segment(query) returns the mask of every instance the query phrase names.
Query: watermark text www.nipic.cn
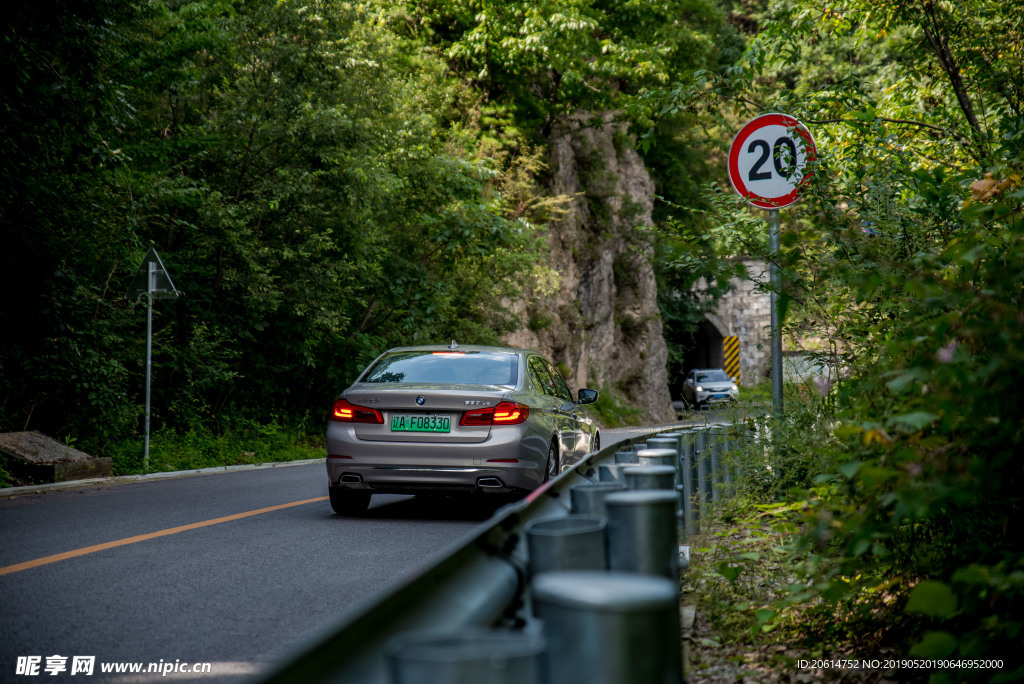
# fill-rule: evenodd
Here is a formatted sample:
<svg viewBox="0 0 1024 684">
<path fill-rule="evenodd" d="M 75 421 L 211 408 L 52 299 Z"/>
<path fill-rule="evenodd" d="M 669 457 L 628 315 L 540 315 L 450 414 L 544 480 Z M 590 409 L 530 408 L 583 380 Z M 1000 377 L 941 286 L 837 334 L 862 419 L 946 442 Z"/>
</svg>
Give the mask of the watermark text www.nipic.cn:
<svg viewBox="0 0 1024 684">
<path fill-rule="evenodd" d="M 992 669 L 1002 669 L 1004 665 L 1003 660 L 963 659 L 900 659 L 894 658 L 878 659 L 837 658 L 831 659 L 798 660 L 797 664 L 799 669 L 822 670 L 828 669 L 843 670 L 863 669 L 868 670 L 887 670 L 914 669 L 937 670 Z"/>
<path fill-rule="evenodd" d="M 177 660 L 173 662 L 161 660 L 157 662 L 102 662 L 97 665 L 95 656 L 64 656 L 60 655 L 44 656 L 31 655 L 17 657 L 15 674 L 21 676 L 55 676 L 60 674 L 92 676 L 97 670 L 102 673 L 157 673 L 163 676 L 174 673 L 211 673 L 212 663 L 190 663 Z"/>
</svg>

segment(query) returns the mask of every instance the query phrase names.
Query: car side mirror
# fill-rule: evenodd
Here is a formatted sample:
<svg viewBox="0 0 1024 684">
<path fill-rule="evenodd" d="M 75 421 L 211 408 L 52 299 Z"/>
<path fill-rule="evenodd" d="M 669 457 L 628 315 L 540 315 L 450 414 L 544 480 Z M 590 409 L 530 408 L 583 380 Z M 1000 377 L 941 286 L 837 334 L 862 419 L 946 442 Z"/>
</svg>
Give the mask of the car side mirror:
<svg viewBox="0 0 1024 684">
<path fill-rule="evenodd" d="M 598 391 L 591 389 L 580 389 L 578 393 L 578 399 L 577 403 L 578 405 L 595 403 L 598 398 Z"/>
</svg>

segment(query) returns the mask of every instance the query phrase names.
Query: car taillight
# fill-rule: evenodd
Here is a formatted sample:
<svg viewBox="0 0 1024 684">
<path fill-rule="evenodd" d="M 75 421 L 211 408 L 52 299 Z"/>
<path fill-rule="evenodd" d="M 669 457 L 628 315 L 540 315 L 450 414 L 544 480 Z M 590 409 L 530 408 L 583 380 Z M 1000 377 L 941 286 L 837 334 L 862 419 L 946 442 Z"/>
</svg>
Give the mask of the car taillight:
<svg viewBox="0 0 1024 684">
<path fill-rule="evenodd" d="M 331 416 L 331 420 L 341 422 L 345 422 L 379 424 L 383 424 L 383 415 L 376 409 L 355 405 L 344 399 L 338 399 L 334 404 Z"/>
<path fill-rule="evenodd" d="M 464 413 L 459 424 L 465 426 L 513 425 L 523 423 L 529 416 L 529 407 L 525 405 L 511 402 L 502 402 L 493 408 L 475 409 Z"/>
<path fill-rule="evenodd" d="M 493 420 L 495 424 L 510 425 L 523 423 L 528 418 L 529 412 L 529 407 L 525 405 L 511 402 L 502 402 L 495 407 L 494 412 Z"/>
<path fill-rule="evenodd" d="M 487 408 L 483 409 L 477 409 L 465 412 L 459 422 L 460 426 L 490 426 L 492 423 L 492 417 L 494 412 L 494 408 Z"/>
</svg>

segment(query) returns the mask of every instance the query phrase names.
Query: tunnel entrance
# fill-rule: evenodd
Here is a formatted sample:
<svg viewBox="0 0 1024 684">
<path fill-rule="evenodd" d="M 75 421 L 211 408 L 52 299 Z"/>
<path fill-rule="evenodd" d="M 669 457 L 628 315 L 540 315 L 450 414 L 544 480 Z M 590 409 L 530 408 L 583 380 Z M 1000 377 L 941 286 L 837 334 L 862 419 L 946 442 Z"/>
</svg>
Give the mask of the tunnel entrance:
<svg viewBox="0 0 1024 684">
<path fill-rule="evenodd" d="M 696 331 L 679 339 L 679 348 L 682 356 L 669 364 L 669 377 L 670 391 L 674 400 L 682 397 L 682 385 L 689 370 L 696 368 L 722 368 L 724 359 L 723 346 L 725 332 L 708 317 L 699 323 Z"/>
<path fill-rule="evenodd" d="M 705 319 L 698 326 L 698 331 L 692 335 L 692 346 L 686 357 L 687 371 L 694 368 L 720 368 L 723 363 L 723 344 L 724 336 L 713 323 Z"/>
</svg>

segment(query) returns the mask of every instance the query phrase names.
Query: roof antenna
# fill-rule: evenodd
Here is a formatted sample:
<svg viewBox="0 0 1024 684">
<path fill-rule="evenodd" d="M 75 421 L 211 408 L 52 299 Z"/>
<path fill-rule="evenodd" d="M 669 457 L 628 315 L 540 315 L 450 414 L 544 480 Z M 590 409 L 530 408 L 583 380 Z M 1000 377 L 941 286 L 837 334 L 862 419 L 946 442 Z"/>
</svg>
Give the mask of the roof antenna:
<svg viewBox="0 0 1024 684">
<path fill-rule="evenodd" d="M 459 346 L 456 341 L 452 339 L 448 349 L 453 350 L 455 350 L 459 348 Z"/>
</svg>

